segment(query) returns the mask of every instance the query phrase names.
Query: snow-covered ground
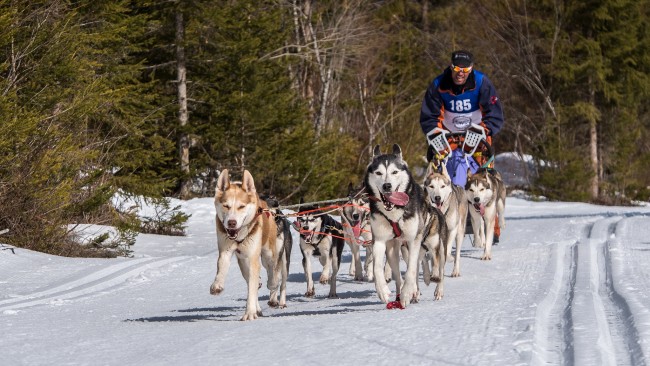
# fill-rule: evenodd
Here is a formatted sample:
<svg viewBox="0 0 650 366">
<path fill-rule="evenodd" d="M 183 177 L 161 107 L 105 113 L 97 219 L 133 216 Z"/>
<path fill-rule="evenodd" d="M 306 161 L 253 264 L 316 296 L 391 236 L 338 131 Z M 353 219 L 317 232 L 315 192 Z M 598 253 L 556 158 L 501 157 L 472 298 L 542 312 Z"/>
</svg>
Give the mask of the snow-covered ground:
<svg viewBox="0 0 650 366">
<path fill-rule="evenodd" d="M 493 261 L 479 261 L 482 250 L 471 247 L 467 237 L 462 248 L 461 278 L 445 277 L 445 298 L 433 302 L 434 286 L 422 286 L 422 300 L 404 310 L 388 310 L 377 298 L 373 283 L 356 282 L 347 274 L 351 255 L 346 246 L 338 288 L 339 299 L 327 299 L 329 286 L 316 284 L 316 298 L 304 298 L 305 284 L 298 244 L 294 241 L 288 287 L 288 308 L 282 309 L 267 308 L 268 290 L 260 289 L 264 316 L 256 321 L 239 322 L 245 308 L 246 286 L 234 260 L 223 293 L 217 297 L 208 294 L 216 269 L 216 237 L 212 199 L 196 199 L 184 202 L 173 201 L 191 215 L 186 237 L 138 236 L 133 258 L 103 259 L 62 258 L 21 249 L 0 251 L 0 365 L 451 365 L 650 365 L 650 207 L 607 207 L 576 203 L 532 202 L 509 197 L 506 209 L 507 227 L 503 230 L 500 244 L 493 249 Z M 314 278 L 318 278 L 321 267 L 314 258 Z M 446 272 L 448 277 L 453 266 L 448 262 Z"/>
</svg>

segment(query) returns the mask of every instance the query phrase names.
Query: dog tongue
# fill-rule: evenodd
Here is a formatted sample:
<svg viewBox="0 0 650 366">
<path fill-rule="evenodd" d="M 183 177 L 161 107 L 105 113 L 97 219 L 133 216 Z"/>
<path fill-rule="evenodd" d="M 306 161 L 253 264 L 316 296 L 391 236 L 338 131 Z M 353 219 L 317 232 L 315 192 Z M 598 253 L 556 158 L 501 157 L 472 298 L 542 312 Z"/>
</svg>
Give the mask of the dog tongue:
<svg viewBox="0 0 650 366">
<path fill-rule="evenodd" d="M 358 238 L 360 236 L 361 230 L 360 225 L 360 221 L 359 223 L 355 225 L 352 229 L 353 229 L 353 231 L 355 238 Z"/>
<path fill-rule="evenodd" d="M 384 195 L 388 201 L 398 206 L 405 206 L 409 203 L 409 198 L 407 194 L 403 192 L 391 192 L 393 193 L 388 193 L 384 194 Z"/>
<path fill-rule="evenodd" d="M 481 216 L 484 216 L 485 212 L 485 206 L 482 204 L 474 204 L 475 209 L 479 212 Z"/>
</svg>

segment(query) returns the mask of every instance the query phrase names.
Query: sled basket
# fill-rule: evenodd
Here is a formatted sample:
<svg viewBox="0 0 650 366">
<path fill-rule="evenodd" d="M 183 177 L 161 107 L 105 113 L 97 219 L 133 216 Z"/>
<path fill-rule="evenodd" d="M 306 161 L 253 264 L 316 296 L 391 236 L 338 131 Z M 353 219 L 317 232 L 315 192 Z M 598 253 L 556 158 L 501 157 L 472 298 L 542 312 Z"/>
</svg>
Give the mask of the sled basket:
<svg viewBox="0 0 650 366">
<path fill-rule="evenodd" d="M 452 150 L 447 138 L 448 131 L 442 129 L 437 127 L 428 134 L 427 137 L 437 134 L 433 139 L 427 139 L 428 142 L 439 154 L 448 153 Z"/>
<path fill-rule="evenodd" d="M 484 129 L 479 126 L 473 123 L 471 127 L 465 133 L 463 145 L 463 150 L 470 155 L 473 155 L 476 151 L 481 141 L 487 141 L 487 137 Z"/>
</svg>

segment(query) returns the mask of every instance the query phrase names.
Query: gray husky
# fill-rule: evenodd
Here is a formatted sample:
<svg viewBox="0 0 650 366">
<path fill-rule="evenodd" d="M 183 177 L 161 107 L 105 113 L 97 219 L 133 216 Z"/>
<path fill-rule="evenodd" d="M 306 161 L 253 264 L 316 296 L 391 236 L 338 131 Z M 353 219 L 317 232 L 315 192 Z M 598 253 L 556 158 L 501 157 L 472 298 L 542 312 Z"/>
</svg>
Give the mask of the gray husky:
<svg viewBox="0 0 650 366">
<path fill-rule="evenodd" d="M 480 260 L 491 260 L 491 248 L 493 243 L 495 223 L 498 217 L 500 227 L 505 229 L 505 220 L 504 216 L 506 193 L 506 189 L 500 174 L 496 171 L 492 169 L 480 169 L 476 174 L 471 174 L 468 170 L 468 179 L 465 188 L 468 203 L 472 206 L 469 210 L 474 234 L 474 247 L 485 247 L 484 253 Z"/>
<path fill-rule="evenodd" d="M 370 223 L 374 240 L 373 249 L 375 286 L 379 299 L 385 303 L 389 302 L 390 291 L 383 275 L 384 252 L 386 253 L 396 284 L 396 292 L 400 307 L 405 308 L 410 301 L 417 302 L 419 298 L 418 277 L 419 258 L 424 255 L 419 252 L 426 250 L 437 253 L 441 264 L 445 262 L 444 237 L 446 232 L 444 219 L 439 211 L 430 204 L 422 187 L 415 182 L 402 155 L 400 145 L 394 144 L 392 154 L 381 154 L 379 146 L 375 146 L 372 161 L 368 166 L 364 181 L 366 191 L 370 200 Z M 403 243 L 408 249 L 407 267 L 402 286 L 399 265 L 399 249 Z M 443 274 L 441 270 L 440 279 L 435 291 L 435 299 L 441 299 L 444 293 L 443 284 Z"/>
<path fill-rule="evenodd" d="M 365 262 L 363 266 L 368 281 L 373 283 L 374 279 L 372 241 L 372 233 L 370 232 L 369 211 L 370 211 L 368 198 L 363 193 L 363 188 L 356 188 L 349 182 L 348 191 L 348 200 L 339 210 L 341 214 L 341 220 L 345 234 L 346 240 L 351 249 L 352 257 L 349 273 L 355 280 L 362 281 L 363 277 L 360 250 L 361 246 L 365 247 L 366 253 Z M 384 277 L 388 283 L 391 278 L 391 271 L 390 266 L 386 262 L 384 273 Z"/>
<path fill-rule="evenodd" d="M 468 202 L 465 196 L 465 192 L 464 188 L 453 184 L 444 163 L 437 166 L 430 163 L 423 185 L 432 204 L 440 210 L 444 215 L 448 233 L 446 247 L 446 257 L 450 259 L 452 245 L 455 240 L 456 248 L 453 270 L 451 276 L 456 277 L 460 276 L 460 270 L 459 265 L 461 248 L 464 237 L 468 211 Z M 435 256 L 431 256 L 434 260 L 433 267 L 433 281 L 438 280 L 435 276 L 438 264 Z M 427 276 L 428 265 L 424 265 L 424 280 L 427 285 L 429 284 Z M 440 264 L 444 266 L 444 262 Z"/>
</svg>

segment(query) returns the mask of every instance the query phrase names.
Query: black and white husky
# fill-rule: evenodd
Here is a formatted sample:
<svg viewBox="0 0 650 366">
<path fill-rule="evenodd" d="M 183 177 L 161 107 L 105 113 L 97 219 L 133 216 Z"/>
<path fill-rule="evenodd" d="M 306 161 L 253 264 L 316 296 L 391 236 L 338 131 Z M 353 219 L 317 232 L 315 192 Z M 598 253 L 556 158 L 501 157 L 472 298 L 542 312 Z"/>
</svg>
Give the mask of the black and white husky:
<svg viewBox="0 0 650 366">
<path fill-rule="evenodd" d="M 318 257 L 320 262 L 323 267 L 319 281 L 322 284 L 330 284 L 329 298 L 337 298 L 336 289 L 336 277 L 340 266 L 344 242 L 342 238 L 343 232 L 342 225 L 328 214 L 323 213 L 319 211 L 317 206 L 311 205 L 307 206 L 300 206 L 299 212 L 305 213 L 296 217 L 296 227 L 300 233 L 300 247 L 303 257 L 302 262 L 307 282 L 307 291 L 304 296 L 311 297 L 315 296 L 314 282 L 312 278 L 311 261 L 312 256 Z"/>
<path fill-rule="evenodd" d="M 419 297 L 418 280 L 418 261 L 423 255 L 420 251 L 427 250 L 438 255 L 440 263 L 445 263 L 445 253 L 446 231 L 444 219 L 440 211 L 431 205 L 423 188 L 415 182 L 402 155 L 400 145 L 394 144 L 392 154 L 381 154 L 379 146 L 375 146 L 372 161 L 368 166 L 364 182 L 370 201 L 370 221 L 374 242 L 373 246 L 375 285 L 379 299 L 386 304 L 389 300 L 390 291 L 383 275 L 383 257 L 386 252 L 396 285 L 397 297 L 402 308 L 412 301 L 417 302 Z M 401 279 L 399 265 L 399 251 L 402 244 L 406 244 L 408 251 L 407 266 L 403 285 Z M 437 285 L 434 296 L 437 300 L 442 298 L 444 293 L 443 283 L 444 273 L 440 273 L 440 281 Z M 445 266 L 440 266 L 442 272 Z"/>
</svg>

